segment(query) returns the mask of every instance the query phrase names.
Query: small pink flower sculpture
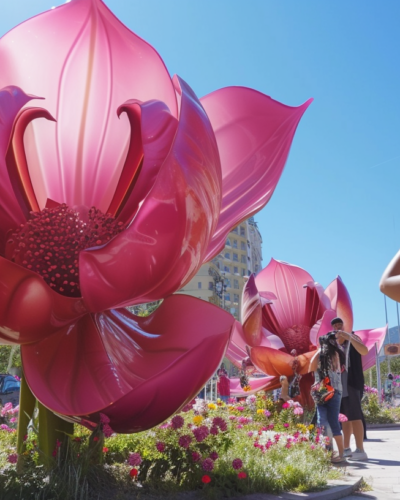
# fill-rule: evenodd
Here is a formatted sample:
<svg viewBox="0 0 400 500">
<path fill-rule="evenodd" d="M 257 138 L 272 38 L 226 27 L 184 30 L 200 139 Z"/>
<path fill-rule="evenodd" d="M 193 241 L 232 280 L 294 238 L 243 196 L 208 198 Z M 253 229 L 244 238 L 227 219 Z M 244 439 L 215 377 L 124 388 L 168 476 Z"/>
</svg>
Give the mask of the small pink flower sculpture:
<svg viewBox="0 0 400 500">
<path fill-rule="evenodd" d="M 220 363 L 232 328 L 232 316 L 210 304 L 191 297 L 172 294 L 187 284 L 204 262 L 211 259 L 223 248 L 229 230 L 267 204 L 281 175 L 298 122 L 311 100 L 297 108 L 288 107 L 250 88 L 226 87 L 199 100 L 187 83 L 175 75 L 172 79 L 158 53 L 121 23 L 100 0 L 74 0 L 20 24 L 0 40 L 0 274 L 2 297 L 0 308 L 1 342 L 21 345 L 25 378 L 36 397 L 48 408 L 60 414 L 80 416 L 97 423 L 100 411 L 109 417 L 111 428 L 118 432 L 134 432 L 158 425 L 194 397 Z M 164 303 L 148 318 L 135 317 L 124 307 L 164 299 Z M 25 107 L 32 99 L 44 99 L 39 107 Z"/>
<path fill-rule="evenodd" d="M 264 380 L 264 389 L 269 390 L 279 387 L 279 378 L 282 374 L 288 377 L 293 376 L 294 349 L 297 355 L 298 371 L 302 376 L 300 381 L 301 393 L 299 399 L 303 406 L 313 407 L 313 402 L 310 396 L 310 388 L 312 381 L 312 375 L 308 373 L 310 361 L 318 346 L 318 338 L 332 330 L 330 322 L 336 316 L 343 318 L 345 331 L 351 332 L 353 327 L 353 316 L 351 300 L 347 290 L 339 276 L 324 290 L 303 268 L 273 259 L 256 277 L 250 277 L 243 292 L 242 309 L 242 325 L 236 322 L 232 338 L 227 351 L 228 358 L 240 368 L 242 358 L 250 357 L 251 361 L 258 370 L 268 375 Z M 370 351 L 363 358 L 363 369 L 367 369 L 375 363 L 375 342 L 380 350 L 386 334 L 387 326 L 371 330 L 363 330 L 355 332 L 367 346 Z"/>
</svg>

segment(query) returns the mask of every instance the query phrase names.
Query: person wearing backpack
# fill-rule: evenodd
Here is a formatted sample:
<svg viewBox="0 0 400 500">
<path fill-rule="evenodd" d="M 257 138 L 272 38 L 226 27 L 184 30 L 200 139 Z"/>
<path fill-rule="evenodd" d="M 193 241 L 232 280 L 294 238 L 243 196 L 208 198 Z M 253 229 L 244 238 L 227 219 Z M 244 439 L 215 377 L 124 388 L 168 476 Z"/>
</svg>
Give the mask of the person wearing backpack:
<svg viewBox="0 0 400 500">
<path fill-rule="evenodd" d="M 344 352 L 337 343 L 335 332 L 331 332 L 326 335 L 319 337 L 320 347 L 311 360 L 309 371 L 314 371 L 315 383 L 312 387 L 311 393 L 316 404 L 317 418 L 317 426 L 326 430 L 330 427 L 338 449 L 338 454 L 332 456 L 331 463 L 346 463 L 347 461 L 344 455 L 344 444 L 343 437 L 339 420 L 339 415 L 342 393 L 342 388 L 341 373 L 345 365 L 346 360 Z"/>
</svg>

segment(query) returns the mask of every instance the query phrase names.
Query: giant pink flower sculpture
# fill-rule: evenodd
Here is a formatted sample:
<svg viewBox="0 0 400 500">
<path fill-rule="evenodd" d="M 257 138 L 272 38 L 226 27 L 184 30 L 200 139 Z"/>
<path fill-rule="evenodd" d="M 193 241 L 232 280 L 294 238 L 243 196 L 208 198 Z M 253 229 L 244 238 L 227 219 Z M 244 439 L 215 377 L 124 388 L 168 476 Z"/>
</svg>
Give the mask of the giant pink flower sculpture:
<svg viewBox="0 0 400 500">
<path fill-rule="evenodd" d="M 75 0 L 21 24 L 0 40 L 0 290 L 0 337 L 3 342 L 21 344 L 25 378 L 36 397 L 48 408 L 63 415 L 83 415 L 96 421 L 99 410 L 108 415 L 115 431 L 128 432 L 150 428 L 168 417 L 199 391 L 221 360 L 229 338 L 233 317 L 212 305 L 187 296 L 171 296 L 193 277 L 202 263 L 219 253 L 231 228 L 267 204 L 280 177 L 298 123 L 310 101 L 297 108 L 285 106 L 256 91 L 239 87 L 221 89 L 199 100 L 189 86 L 177 76 L 171 79 L 160 57 L 152 47 L 129 30 L 98 0 Z M 134 317 L 124 306 L 162 299 L 166 300 L 149 318 Z M 35 96 L 43 100 L 40 107 L 25 107 Z"/>
<path fill-rule="evenodd" d="M 243 292 L 242 309 L 242 325 L 237 321 L 227 353 L 228 358 L 238 367 L 244 357 L 249 356 L 256 369 L 270 376 L 265 379 L 264 390 L 270 390 L 279 387 L 279 376 L 284 375 L 288 377 L 293 376 L 293 367 L 294 357 L 291 351 L 295 350 L 298 358 L 298 372 L 303 375 L 300 383 L 302 405 L 314 406 L 310 395 L 310 387 L 313 375 L 308 373 L 309 363 L 318 346 L 318 338 L 332 330 L 330 321 L 339 315 L 344 321 L 344 330 L 353 331 L 353 314 L 351 300 L 347 290 L 339 276 L 325 290 L 302 268 L 272 259 L 270 263 L 256 277 L 251 276 L 247 283 Z M 364 370 L 375 364 L 375 342 L 380 350 L 388 326 L 371 330 L 363 330 L 355 332 L 363 341 L 369 349 L 368 355 L 362 357 Z"/>
</svg>

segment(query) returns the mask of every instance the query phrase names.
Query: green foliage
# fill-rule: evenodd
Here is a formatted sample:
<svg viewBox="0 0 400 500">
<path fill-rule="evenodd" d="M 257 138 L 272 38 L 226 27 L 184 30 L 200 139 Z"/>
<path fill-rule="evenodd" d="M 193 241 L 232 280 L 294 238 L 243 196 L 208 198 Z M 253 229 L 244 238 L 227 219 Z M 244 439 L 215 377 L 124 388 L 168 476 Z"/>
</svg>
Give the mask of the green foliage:
<svg viewBox="0 0 400 500">
<path fill-rule="evenodd" d="M 7 373 L 7 369 L 12 348 L 12 346 L 4 345 L 0 345 L 0 373 Z M 16 367 L 21 367 L 20 347 L 18 345 L 14 350 L 12 362 L 11 366 Z"/>
<path fill-rule="evenodd" d="M 49 470 L 39 464 L 40 451 L 36 434 L 31 431 L 26 442 L 25 451 L 19 458 L 20 474 L 17 474 L 17 466 L 7 462 L 8 455 L 15 452 L 15 432 L 0 431 L 0 491 L 7 492 L 3 499 L 106 500 L 125 500 L 139 498 L 169 498 L 180 492 L 191 492 L 191 498 L 203 498 L 216 499 L 259 492 L 278 493 L 285 491 L 302 492 L 324 488 L 328 479 L 338 475 L 333 470 L 321 436 L 314 434 L 312 427 L 300 422 L 301 415 L 294 415 L 294 407 L 279 411 L 272 401 L 262 395 L 234 405 L 203 403 L 158 427 L 145 432 L 128 435 L 114 435 L 103 440 L 98 428 L 94 434 L 78 426 L 72 439 L 66 436 L 62 444 L 57 445 L 53 465 Z M 95 446 L 103 457 L 101 466 L 92 459 Z M 179 439 L 183 436 L 191 436 L 186 442 Z M 204 475 L 211 480 L 207 483 L 203 483 Z"/>
<path fill-rule="evenodd" d="M 396 408 L 390 408 L 379 402 L 377 394 L 369 394 L 364 397 L 362 403 L 362 407 L 366 422 L 372 424 L 376 424 L 395 423 L 396 421 L 400 421 L 400 409 Z"/>
<path fill-rule="evenodd" d="M 365 382 L 368 386 L 377 387 L 377 374 L 376 367 L 375 365 L 364 372 Z M 400 374 L 400 356 L 390 357 L 390 373 L 395 374 Z M 380 364 L 381 380 L 383 381 L 386 379 L 389 372 L 388 367 L 388 360 L 386 359 Z"/>
</svg>

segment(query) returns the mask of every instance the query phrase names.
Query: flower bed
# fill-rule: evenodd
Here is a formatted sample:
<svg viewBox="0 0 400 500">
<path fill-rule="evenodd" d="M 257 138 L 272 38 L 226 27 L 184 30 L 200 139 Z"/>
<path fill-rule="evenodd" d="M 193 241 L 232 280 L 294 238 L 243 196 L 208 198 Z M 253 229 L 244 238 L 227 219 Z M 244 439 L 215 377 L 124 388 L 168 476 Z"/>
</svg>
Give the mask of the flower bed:
<svg viewBox="0 0 400 500">
<path fill-rule="evenodd" d="M 278 493 L 284 491 L 304 491 L 322 489 L 330 477 L 337 477 L 338 473 L 331 470 L 329 455 L 325 449 L 327 441 L 313 426 L 303 422 L 303 410 L 299 404 L 288 402 L 279 412 L 271 400 L 262 395 L 250 396 L 241 402 L 226 405 L 220 401 L 216 404 L 200 400 L 160 426 L 145 432 L 130 435 L 114 434 L 105 419 L 100 426 L 112 436 L 105 438 L 98 430 L 91 434 L 85 429 L 77 426 L 75 436 L 56 445 L 54 465 L 50 472 L 39 466 L 39 450 L 33 429 L 27 438 L 24 458 L 24 473 L 20 477 L 16 473 L 15 431 L 5 431 L 1 433 L 2 446 L 0 456 L 0 487 L 12 491 L 26 491 L 24 498 L 46 489 L 50 498 L 56 486 L 64 492 L 55 498 L 75 498 L 72 494 L 74 488 L 79 488 L 84 498 L 131 498 L 137 495 L 165 495 L 182 491 L 197 491 L 200 496 L 219 497 L 259 492 Z"/>
</svg>

